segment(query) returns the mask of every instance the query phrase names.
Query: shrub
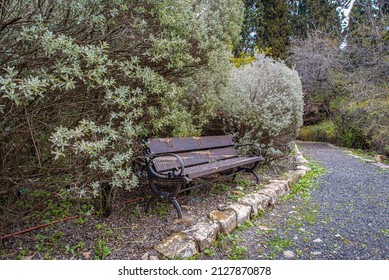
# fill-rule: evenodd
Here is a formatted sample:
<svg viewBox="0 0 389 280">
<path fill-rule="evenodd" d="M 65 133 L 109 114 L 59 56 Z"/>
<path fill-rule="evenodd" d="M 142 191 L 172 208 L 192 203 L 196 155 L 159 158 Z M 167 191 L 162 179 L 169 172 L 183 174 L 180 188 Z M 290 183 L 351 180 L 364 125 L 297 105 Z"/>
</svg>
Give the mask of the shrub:
<svg viewBox="0 0 389 280">
<path fill-rule="evenodd" d="M 227 46 L 238 39 L 243 12 L 242 1 L 148 0 L 144 1 L 126 0 L 11 1 L 3 2 L 0 12 L 2 20 L 0 42 L 0 96 L 1 132 L 0 139 L 1 173 L 9 185 L 29 179 L 31 175 L 46 176 L 61 173 L 74 175 L 67 183 L 76 183 L 85 190 L 93 190 L 94 194 L 104 193 L 105 197 L 113 198 L 112 190 L 119 188 L 131 189 L 139 184 L 133 168 L 140 151 L 139 140 L 144 137 L 199 135 L 202 126 L 214 112 L 217 94 L 222 91 L 228 78 L 229 66 Z"/>
<path fill-rule="evenodd" d="M 305 141 L 328 142 L 332 143 L 336 143 L 337 141 L 336 128 L 334 123 L 330 120 L 325 120 L 315 125 L 311 125 L 302 127 L 299 132 L 298 139 Z"/>
<path fill-rule="evenodd" d="M 225 131 L 234 135 L 241 142 L 255 142 L 261 144 L 268 156 L 278 152 L 296 137 L 297 132 L 302 123 L 303 105 L 303 97 L 300 79 L 296 71 L 289 68 L 282 62 L 276 61 L 263 55 L 257 55 L 256 59 L 250 64 L 242 66 L 233 70 L 229 89 L 226 94 L 221 97 L 219 105 L 224 116 Z"/>
</svg>

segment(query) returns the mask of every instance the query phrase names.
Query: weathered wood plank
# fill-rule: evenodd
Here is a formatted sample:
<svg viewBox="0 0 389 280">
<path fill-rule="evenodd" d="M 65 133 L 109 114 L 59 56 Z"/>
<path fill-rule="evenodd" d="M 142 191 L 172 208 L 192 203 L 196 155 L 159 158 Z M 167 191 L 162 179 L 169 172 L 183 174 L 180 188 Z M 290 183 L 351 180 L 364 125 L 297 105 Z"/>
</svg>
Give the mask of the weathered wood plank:
<svg viewBox="0 0 389 280">
<path fill-rule="evenodd" d="M 221 136 L 212 136 L 196 137 L 174 138 L 157 138 L 149 139 L 149 147 L 151 152 L 155 154 L 168 153 L 174 153 L 205 149 L 211 149 L 221 147 L 233 146 L 234 144 L 231 136 L 227 135 Z"/>
<path fill-rule="evenodd" d="M 180 153 L 177 154 L 183 159 L 184 165 L 185 167 L 212 162 L 214 161 L 226 159 L 236 157 L 238 156 L 236 150 L 232 147 L 223 148 L 208 150 L 204 150 L 188 152 Z M 160 157 L 153 160 L 154 166 L 157 172 L 165 171 L 180 167 L 180 166 L 176 158 L 172 156 L 163 156 L 165 157 Z"/>
<path fill-rule="evenodd" d="M 185 174 L 191 179 L 192 179 L 211 174 L 238 167 L 255 163 L 262 160 L 262 157 L 238 157 L 236 158 L 232 158 L 228 159 L 196 166 L 185 168 Z"/>
</svg>

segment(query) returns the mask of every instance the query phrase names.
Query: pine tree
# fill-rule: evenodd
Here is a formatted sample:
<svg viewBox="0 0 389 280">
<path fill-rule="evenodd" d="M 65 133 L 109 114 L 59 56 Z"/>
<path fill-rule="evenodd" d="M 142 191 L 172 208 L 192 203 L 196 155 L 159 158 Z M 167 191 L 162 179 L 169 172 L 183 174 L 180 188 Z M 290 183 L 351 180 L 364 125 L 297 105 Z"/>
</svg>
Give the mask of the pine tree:
<svg viewBox="0 0 389 280">
<path fill-rule="evenodd" d="M 272 50 L 272 56 L 275 58 L 286 59 L 287 47 L 288 49 L 290 34 L 291 36 L 292 30 L 290 24 L 290 17 L 289 6 L 286 0 L 262 0 L 264 8 L 264 34 L 261 47 L 270 47 Z"/>
<path fill-rule="evenodd" d="M 342 17 L 340 17 L 336 7 L 343 6 L 341 2 L 349 2 L 349 0 L 340 0 L 336 1 L 324 0 L 291 0 L 291 11 L 292 17 L 291 21 L 293 26 L 293 36 L 299 38 L 306 38 L 311 31 L 318 30 L 328 33 L 335 34 L 341 32 L 341 25 Z"/>
<path fill-rule="evenodd" d="M 254 54 L 255 48 L 261 45 L 261 39 L 263 35 L 264 31 L 263 12 L 263 7 L 262 0 L 245 0 L 245 13 L 244 20 L 241 33 L 241 39 L 237 47 L 235 47 L 234 52 L 235 57 L 240 57 L 242 52 L 248 54 Z"/>
</svg>

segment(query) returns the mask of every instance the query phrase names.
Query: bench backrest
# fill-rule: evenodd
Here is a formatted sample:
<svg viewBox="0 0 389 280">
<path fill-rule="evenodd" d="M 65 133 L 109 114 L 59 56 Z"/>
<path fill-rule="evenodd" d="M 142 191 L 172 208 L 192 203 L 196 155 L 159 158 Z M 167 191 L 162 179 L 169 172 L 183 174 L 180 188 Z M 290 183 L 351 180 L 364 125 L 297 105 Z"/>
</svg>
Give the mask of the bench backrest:
<svg viewBox="0 0 389 280">
<path fill-rule="evenodd" d="M 219 160 L 237 157 L 237 153 L 234 147 L 234 143 L 232 137 L 228 135 L 223 136 L 212 136 L 196 137 L 174 138 L 159 138 L 149 139 L 149 148 L 151 153 L 158 155 L 158 154 L 173 153 L 178 154 L 183 159 L 185 167 L 197 165 Z M 175 168 L 180 166 L 175 157 L 165 156 L 153 160 L 156 171 L 161 172 Z"/>
</svg>

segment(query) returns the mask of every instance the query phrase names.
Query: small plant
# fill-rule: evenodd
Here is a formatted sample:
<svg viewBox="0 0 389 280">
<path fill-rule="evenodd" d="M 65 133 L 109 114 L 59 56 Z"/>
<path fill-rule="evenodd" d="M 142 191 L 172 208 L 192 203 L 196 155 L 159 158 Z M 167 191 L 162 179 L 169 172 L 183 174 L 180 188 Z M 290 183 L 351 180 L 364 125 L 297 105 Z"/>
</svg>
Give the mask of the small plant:
<svg viewBox="0 0 389 280">
<path fill-rule="evenodd" d="M 26 248 L 22 248 L 18 253 L 17 257 L 15 257 L 19 260 L 23 260 L 29 253 L 29 250 Z"/>
<path fill-rule="evenodd" d="M 238 226 L 238 229 L 243 231 L 248 229 L 254 226 L 254 225 L 250 220 L 246 220 L 244 223 Z"/>
<path fill-rule="evenodd" d="M 82 249 L 84 249 L 84 245 L 85 246 L 83 242 L 79 242 L 79 243 L 71 247 L 68 245 L 65 246 L 65 249 L 67 253 L 69 253 L 74 256 L 80 256 Z"/>
<path fill-rule="evenodd" d="M 271 259 L 275 258 L 277 254 L 284 251 L 289 248 L 293 245 L 293 243 L 290 239 L 286 238 L 282 238 L 278 236 L 275 236 L 271 241 L 267 242 L 268 248 L 270 253 L 268 255 L 269 258 Z"/>
<path fill-rule="evenodd" d="M 244 259 L 247 257 L 247 248 L 244 246 L 240 246 L 235 243 L 232 246 L 230 251 L 228 255 L 229 259 L 233 260 L 237 260 Z"/>
<path fill-rule="evenodd" d="M 207 256 L 211 257 L 216 255 L 216 253 L 214 249 L 212 248 L 205 248 L 203 251 L 203 253 Z"/>
<path fill-rule="evenodd" d="M 318 185 L 318 178 L 324 174 L 325 172 L 325 168 L 315 163 L 308 163 L 311 168 L 311 169 L 307 174 L 296 183 L 292 184 L 290 188 L 290 192 L 280 199 L 290 199 L 294 198 L 298 196 L 306 199 L 309 198 L 311 190 Z"/>
<path fill-rule="evenodd" d="M 380 233 L 382 233 L 384 236 L 389 237 L 389 229 L 382 229 L 381 228 Z"/>
<path fill-rule="evenodd" d="M 102 260 L 104 259 L 111 254 L 111 249 L 107 246 L 106 242 L 102 239 L 98 239 L 96 243 L 95 244 L 95 250 L 94 248 L 95 255 L 95 259 L 98 260 Z"/>
</svg>

